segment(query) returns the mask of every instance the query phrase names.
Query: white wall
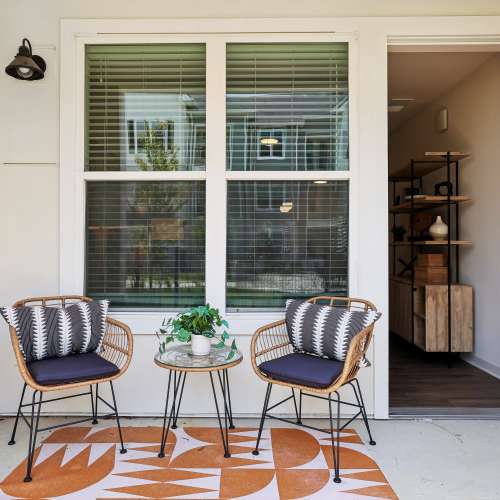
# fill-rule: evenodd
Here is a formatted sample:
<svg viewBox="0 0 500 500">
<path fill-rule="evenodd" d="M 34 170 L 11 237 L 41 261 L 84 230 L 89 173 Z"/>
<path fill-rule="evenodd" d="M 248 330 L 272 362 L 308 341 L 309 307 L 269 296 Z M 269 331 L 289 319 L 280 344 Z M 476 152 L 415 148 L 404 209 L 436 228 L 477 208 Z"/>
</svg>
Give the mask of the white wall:
<svg viewBox="0 0 500 500">
<path fill-rule="evenodd" d="M 498 257 L 500 249 L 500 234 L 498 218 L 500 211 L 500 198 L 498 190 L 500 183 L 500 54 L 493 56 L 456 86 L 402 126 L 389 137 L 389 152 L 391 168 L 396 168 L 407 163 L 412 156 L 421 157 L 424 151 L 441 150 L 464 151 L 473 153 L 471 159 L 461 163 L 460 184 L 461 193 L 471 196 L 474 201 L 461 207 L 461 238 L 473 241 L 473 247 L 461 249 L 461 282 L 473 285 L 475 292 L 475 347 L 473 356 L 466 357 L 472 362 L 500 376 L 500 341 L 496 300 L 498 296 Z M 444 106 L 448 108 L 449 120 L 448 131 L 440 134 L 435 131 L 434 120 L 436 111 Z M 433 181 L 426 189 L 433 189 Z"/>
<path fill-rule="evenodd" d="M 260 0 L 166 2 L 162 0 L 136 2 L 120 0 L 97 1 L 61 0 L 2 0 L 0 7 L 0 62 L 9 63 L 23 35 L 30 37 L 37 52 L 46 59 L 49 67 L 45 80 L 37 82 L 20 82 L 1 74 L 0 79 L 0 288 L 0 304 L 9 304 L 21 297 L 58 292 L 58 253 L 60 236 L 58 219 L 59 103 L 60 18 L 136 18 L 209 17 L 214 18 L 277 17 L 296 17 L 283 31 L 290 32 L 311 30 L 311 20 L 305 17 L 317 16 L 320 32 L 357 33 L 359 40 L 357 90 L 359 99 L 358 130 L 359 147 L 351 152 L 359 154 L 360 178 L 356 206 L 359 218 L 359 248 L 355 257 L 358 269 L 357 286 L 359 295 L 374 301 L 384 314 L 377 326 L 372 355 L 375 367 L 363 371 L 362 380 L 369 412 L 382 418 L 387 415 L 387 221 L 386 50 L 387 36 L 414 35 L 440 36 L 463 34 L 500 34 L 500 18 L 404 18 L 384 19 L 325 17 L 334 16 L 500 14 L 499 2 L 486 0 L 475 2 L 450 0 L 414 2 L 384 1 L 336 1 L 312 0 L 306 3 L 296 0 L 277 0 L 271 3 Z M 126 414 L 158 414 L 161 410 L 166 375 L 153 365 L 154 339 L 149 335 L 137 335 L 134 360 L 129 372 L 117 385 L 121 408 Z M 15 411 L 21 380 L 15 368 L 5 326 L 0 324 L 0 414 Z M 262 402 L 264 386 L 252 375 L 248 360 L 233 373 L 234 408 L 237 413 L 257 414 Z M 191 386 L 186 410 L 192 414 L 212 413 L 207 383 L 198 377 L 199 382 Z M 247 23 L 229 20 L 221 30 L 252 30 Z M 55 408 L 59 411 L 79 411 L 84 409 L 83 402 L 72 402 Z M 204 31 L 203 21 L 185 22 L 186 31 Z M 248 354 L 249 332 L 240 332 L 239 345 Z M 271 31 L 279 18 L 259 21 L 259 27 Z M 316 413 L 319 407 L 312 405 L 310 412 Z"/>
</svg>

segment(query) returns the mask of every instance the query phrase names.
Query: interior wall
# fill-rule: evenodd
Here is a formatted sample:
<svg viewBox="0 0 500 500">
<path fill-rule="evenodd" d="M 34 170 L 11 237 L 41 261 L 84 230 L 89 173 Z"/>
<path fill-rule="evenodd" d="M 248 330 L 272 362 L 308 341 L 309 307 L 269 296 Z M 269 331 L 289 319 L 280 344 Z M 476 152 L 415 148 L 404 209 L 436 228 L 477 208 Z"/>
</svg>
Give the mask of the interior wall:
<svg viewBox="0 0 500 500">
<path fill-rule="evenodd" d="M 500 197 L 497 192 L 500 181 L 500 170 L 498 166 L 500 157 L 500 54 L 495 54 L 462 81 L 396 130 L 389 138 L 389 161 L 392 169 L 405 164 L 413 157 L 421 158 L 425 151 L 463 151 L 472 153 L 472 157 L 460 164 L 460 193 L 471 196 L 474 201 L 461 206 L 460 237 L 473 242 L 473 246 L 461 249 L 461 282 L 474 285 L 475 329 L 475 346 L 473 355 L 464 355 L 467 360 L 500 378 L 500 337 L 498 333 L 498 315 L 495 301 L 498 294 L 498 254 L 500 247 L 500 232 L 498 228 L 498 215 L 500 211 Z M 435 131 L 435 114 L 442 107 L 448 107 L 448 130 L 442 134 Z M 433 192 L 434 179 L 429 178 L 425 186 L 425 192 Z"/>
</svg>

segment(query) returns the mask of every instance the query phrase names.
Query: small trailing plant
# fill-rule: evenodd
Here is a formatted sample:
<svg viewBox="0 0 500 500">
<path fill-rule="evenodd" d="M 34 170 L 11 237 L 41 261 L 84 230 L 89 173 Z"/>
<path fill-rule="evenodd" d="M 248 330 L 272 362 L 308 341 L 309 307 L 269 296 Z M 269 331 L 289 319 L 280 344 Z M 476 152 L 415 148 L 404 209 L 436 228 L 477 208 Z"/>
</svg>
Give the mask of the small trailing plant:
<svg viewBox="0 0 500 500">
<path fill-rule="evenodd" d="M 219 310 L 208 305 L 194 307 L 183 313 L 178 314 L 176 317 L 163 320 L 162 325 L 156 333 L 160 343 L 159 351 L 162 355 L 170 342 L 177 341 L 186 343 L 191 341 L 192 335 L 201 335 L 210 338 L 215 338 L 220 341 L 212 346 L 216 348 L 221 348 L 225 346 L 225 342 L 229 339 L 229 334 L 226 329 L 228 328 L 228 322 L 220 316 Z M 235 339 L 232 339 L 231 348 L 226 359 L 230 359 L 235 355 L 237 348 Z M 217 333 L 219 328 L 223 328 L 222 333 Z"/>
</svg>

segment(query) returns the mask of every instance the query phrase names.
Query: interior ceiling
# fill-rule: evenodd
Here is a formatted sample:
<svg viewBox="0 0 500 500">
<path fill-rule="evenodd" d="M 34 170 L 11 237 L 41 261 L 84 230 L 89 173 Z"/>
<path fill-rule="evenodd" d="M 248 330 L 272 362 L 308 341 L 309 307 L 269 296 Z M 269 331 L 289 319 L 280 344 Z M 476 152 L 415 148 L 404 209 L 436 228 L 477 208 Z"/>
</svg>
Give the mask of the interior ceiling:
<svg viewBox="0 0 500 500">
<path fill-rule="evenodd" d="M 417 53 L 397 52 L 388 54 L 388 93 L 389 105 L 403 105 L 404 107 L 400 112 L 388 112 L 389 130 L 390 134 L 416 114 L 424 107 L 452 88 L 481 65 L 487 59 L 492 56 L 491 52 L 483 52 L 479 53 L 471 52 L 464 53 L 450 52 L 423 52 Z"/>
</svg>

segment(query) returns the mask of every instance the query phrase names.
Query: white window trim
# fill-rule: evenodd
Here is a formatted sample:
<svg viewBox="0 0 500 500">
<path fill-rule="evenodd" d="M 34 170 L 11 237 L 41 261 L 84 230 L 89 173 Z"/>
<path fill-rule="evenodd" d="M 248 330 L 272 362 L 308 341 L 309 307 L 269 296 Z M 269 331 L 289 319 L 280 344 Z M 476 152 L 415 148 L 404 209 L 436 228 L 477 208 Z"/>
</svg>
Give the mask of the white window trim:
<svg viewBox="0 0 500 500">
<path fill-rule="evenodd" d="M 60 253 L 60 293 L 84 293 L 85 208 L 85 182 L 90 180 L 113 181 L 206 180 L 206 301 L 225 312 L 226 252 L 226 225 L 219 222 L 226 219 L 226 182 L 232 180 L 348 180 L 350 184 L 349 195 L 349 290 L 351 295 L 357 294 L 357 153 L 358 149 L 357 122 L 357 38 L 354 34 L 308 33 L 276 33 L 228 34 L 213 33 L 164 35 L 159 33 L 153 35 L 112 33 L 112 27 L 103 31 L 107 34 L 76 32 L 70 20 L 66 29 L 61 29 L 61 125 L 61 153 L 60 188 L 61 230 Z M 225 74 L 226 43 L 251 42 L 349 42 L 349 129 L 351 154 L 349 171 L 312 172 L 302 171 L 268 171 L 262 172 L 226 170 L 226 95 L 226 80 L 219 75 Z M 150 172 L 84 172 L 84 144 L 85 46 L 89 44 L 140 43 L 206 43 L 207 74 L 206 79 L 207 104 L 206 109 L 206 171 Z M 165 316 L 176 314 L 168 311 L 118 311 L 113 311 L 113 316 L 128 323 L 136 334 L 152 334 Z M 283 314 L 278 311 L 225 313 L 234 333 L 248 335 L 265 322 L 280 319 Z"/>
</svg>

